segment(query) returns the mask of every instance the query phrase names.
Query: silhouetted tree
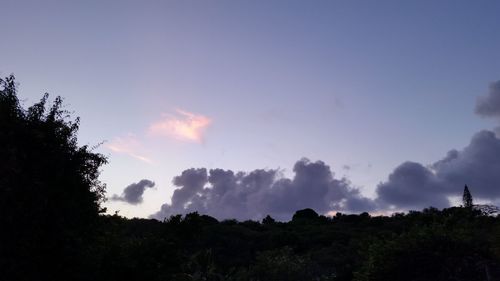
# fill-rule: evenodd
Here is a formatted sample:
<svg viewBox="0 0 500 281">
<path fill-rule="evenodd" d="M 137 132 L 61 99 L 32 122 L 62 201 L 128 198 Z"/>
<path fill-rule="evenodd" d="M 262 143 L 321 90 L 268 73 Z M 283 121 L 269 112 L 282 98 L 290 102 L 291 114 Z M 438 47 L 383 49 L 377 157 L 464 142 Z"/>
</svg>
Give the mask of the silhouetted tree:
<svg viewBox="0 0 500 281">
<path fill-rule="evenodd" d="M 298 222 L 299 221 L 309 221 L 318 219 L 319 216 L 313 209 L 307 208 L 305 209 L 304 209 L 296 211 L 292 218 L 292 221 Z"/>
<path fill-rule="evenodd" d="M 473 199 L 471 194 L 469 190 L 467 185 L 465 185 L 463 195 L 463 206 L 466 208 L 472 208 L 473 206 Z"/>
<path fill-rule="evenodd" d="M 77 274 L 77 267 L 83 266 L 82 250 L 98 217 L 103 210 L 99 205 L 104 199 L 105 185 L 98 180 L 100 166 L 107 162 L 102 155 L 94 153 L 86 146 L 78 146 L 76 134 L 79 126 L 79 119 L 68 121 L 69 113 L 62 109 L 62 99 L 57 97 L 51 107 L 47 106 L 48 94 L 44 95 L 41 101 L 26 109 L 21 106 L 18 99 L 15 79 L 12 75 L 4 79 L 0 79 L 0 160 L 0 219 L 2 244 L 0 242 L 0 271 L 4 280 L 57 280 L 61 277 L 74 280 L 82 277 L 81 272 Z"/>
<path fill-rule="evenodd" d="M 269 215 L 268 215 L 262 220 L 262 224 L 268 225 L 271 224 L 275 223 L 275 219 L 273 218 Z"/>
</svg>

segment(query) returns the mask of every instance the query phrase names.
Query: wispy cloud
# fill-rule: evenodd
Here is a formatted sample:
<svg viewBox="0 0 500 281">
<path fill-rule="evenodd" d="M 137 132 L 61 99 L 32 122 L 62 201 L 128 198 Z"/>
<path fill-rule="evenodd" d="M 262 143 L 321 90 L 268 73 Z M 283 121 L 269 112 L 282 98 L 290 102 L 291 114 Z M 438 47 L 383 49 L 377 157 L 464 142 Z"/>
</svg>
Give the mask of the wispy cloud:
<svg viewBox="0 0 500 281">
<path fill-rule="evenodd" d="M 154 123 L 149 127 L 149 132 L 154 135 L 173 137 L 179 140 L 201 143 L 203 139 L 206 128 L 212 123 L 211 119 L 205 116 L 178 109 L 176 111 L 177 115 L 167 115 L 164 119 Z"/>
<path fill-rule="evenodd" d="M 130 134 L 125 137 L 119 137 L 115 138 L 110 142 L 105 144 L 105 147 L 109 149 L 114 152 L 119 153 L 125 154 L 142 161 L 151 164 L 153 161 L 149 158 L 143 155 L 139 152 L 142 150 L 142 145 L 140 141 L 134 135 Z"/>
</svg>

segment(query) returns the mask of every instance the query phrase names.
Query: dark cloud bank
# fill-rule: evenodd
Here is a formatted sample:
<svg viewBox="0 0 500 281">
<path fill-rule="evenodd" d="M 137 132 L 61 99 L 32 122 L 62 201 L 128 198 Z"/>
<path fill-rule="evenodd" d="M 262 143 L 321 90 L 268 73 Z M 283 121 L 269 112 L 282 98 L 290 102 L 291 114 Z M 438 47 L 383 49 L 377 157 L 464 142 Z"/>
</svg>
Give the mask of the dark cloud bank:
<svg viewBox="0 0 500 281">
<path fill-rule="evenodd" d="M 185 170 L 181 175 L 174 178 L 173 184 L 179 188 L 174 191 L 171 204 L 164 204 L 159 212 L 153 215 L 154 218 L 162 219 L 173 214 L 183 214 L 196 211 L 219 218 L 260 219 L 269 213 L 276 218 L 284 220 L 290 219 L 292 214 L 299 209 L 312 208 L 321 213 L 325 213 L 331 210 L 349 210 L 358 211 L 374 209 L 374 203 L 360 194 L 346 179 L 335 179 L 330 167 L 321 161 L 311 162 L 305 158 L 296 163 L 293 170 L 295 175 L 292 179 L 284 178 L 279 170 L 257 170 L 247 173 L 218 169 L 208 170 L 203 168 Z"/>
<path fill-rule="evenodd" d="M 257 170 L 247 173 L 218 169 L 208 170 L 204 168 L 184 170 L 181 175 L 174 178 L 173 183 L 177 188 L 174 192 L 170 204 L 164 204 L 153 217 L 161 220 L 174 214 L 184 214 L 196 211 L 221 219 L 234 218 L 242 220 L 247 219 L 260 219 L 268 214 L 280 220 L 289 220 L 296 210 L 307 208 L 313 208 L 319 213 L 325 214 L 331 211 L 351 212 L 403 210 L 416 210 L 431 206 L 441 208 L 450 206 L 449 196 L 460 196 L 464 185 L 468 184 L 473 192 L 474 198 L 494 201 L 500 199 L 500 140 L 492 131 L 482 131 L 474 135 L 470 143 L 462 150 L 452 150 L 440 160 L 428 166 L 413 162 L 406 162 L 396 167 L 386 180 L 377 186 L 375 199 L 366 198 L 345 178 L 337 179 L 328 165 L 321 161 L 313 162 L 303 158 L 294 165 L 294 175 L 291 179 L 282 176 L 281 170 Z"/>
<path fill-rule="evenodd" d="M 146 188 L 151 188 L 155 186 L 155 183 L 149 180 L 145 179 L 143 179 L 137 183 L 133 183 L 126 187 L 123 192 L 120 196 L 115 194 L 109 199 L 116 201 L 123 201 L 134 205 L 142 203 L 143 199 L 143 197 L 142 196 Z"/>
<path fill-rule="evenodd" d="M 493 131 L 484 130 L 475 134 L 468 145 L 461 150 L 451 150 L 441 159 L 429 165 L 407 161 L 396 167 L 386 180 L 376 187 L 376 199 L 366 198 L 346 178 L 336 179 L 329 166 L 322 161 L 312 162 L 304 158 L 295 164 L 293 178 L 284 178 L 279 170 L 257 170 L 247 173 L 216 169 L 207 171 L 205 168 L 184 170 L 182 174 L 174 178 L 173 183 L 177 188 L 174 192 L 170 204 L 164 204 L 159 212 L 150 216 L 161 220 L 174 214 L 183 214 L 196 211 L 222 219 L 230 218 L 243 219 L 260 219 L 268 214 L 280 220 L 289 220 L 296 210 L 307 208 L 313 208 L 319 213 L 325 214 L 331 211 L 353 212 L 374 211 L 393 211 L 416 210 L 431 206 L 441 208 L 450 206 L 449 196 L 461 196 L 464 184 L 469 185 L 475 199 L 479 199 L 500 203 L 500 140 Z M 478 98 L 475 111 L 479 116 L 497 118 L 500 122 L 500 81 L 491 84 L 489 94 Z"/>
<path fill-rule="evenodd" d="M 391 174 L 386 182 L 379 184 L 377 188 L 377 202 L 380 209 L 419 209 L 430 206 L 449 207 L 448 196 L 460 196 L 465 183 L 472 187 L 474 198 L 486 200 L 495 200 L 500 198 L 500 141 L 492 131 L 482 131 L 474 135 L 469 145 L 460 151 L 452 150 L 442 159 L 427 167 L 421 164 L 412 162 L 406 162 L 397 167 Z"/>
</svg>

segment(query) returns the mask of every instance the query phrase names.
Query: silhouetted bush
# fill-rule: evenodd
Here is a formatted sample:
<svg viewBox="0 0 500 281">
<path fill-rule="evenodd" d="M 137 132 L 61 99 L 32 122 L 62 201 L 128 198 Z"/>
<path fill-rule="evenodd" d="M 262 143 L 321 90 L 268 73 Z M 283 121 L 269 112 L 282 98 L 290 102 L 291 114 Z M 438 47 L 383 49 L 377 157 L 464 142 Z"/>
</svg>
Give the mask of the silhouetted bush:
<svg viewBox="0 0 500 281">
<path fill-rule="evenodd" d="M 316 221 L 319 217 L 319 215 L 313 210 L 309 208 L 307 208 L 305 209 L 296 211 L 292 218 L 292 221 L 295 222 L 307 222 Z"/>
<path fill-rule="evenodd" d="M 17 96 L 15 78 L 11 76 L 0 80 L 0 160 L 0 225 L 2 225 L 0 251 L 0 273 L 7 280 L 19 279 L 32 280 L 55 280 L 62 276 L 75 280 L 83 275 L 85 248 L 101 209 L 100 204 L 104 198 L 104 185 L 98 181 L 99 167 L 107 161 L 102 155 L 91 152 L 87 146 L 78 146 L 76 135 L 78 130 L 79 120 L 68 120 L 68 113 L 62 109 L 62 99 L 57 97 L 51 107 L 47 106 L 48 94 L 44 95 L 41 101 L 26 109 L 21 106 Z"/>
</svg>

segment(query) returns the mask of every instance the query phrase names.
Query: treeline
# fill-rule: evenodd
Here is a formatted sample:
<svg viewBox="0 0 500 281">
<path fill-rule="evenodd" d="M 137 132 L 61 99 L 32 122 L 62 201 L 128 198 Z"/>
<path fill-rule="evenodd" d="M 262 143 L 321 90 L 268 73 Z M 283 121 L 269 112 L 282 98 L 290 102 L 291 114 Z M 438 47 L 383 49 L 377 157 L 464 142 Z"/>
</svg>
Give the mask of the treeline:
<svg viewBox="0 0 500 281">
<path fill-rule="evenodd" d="M 104 215 L 105 210 L 102 206 L 106 186 L 98 180 L 100 168 L 108 160 L 102 155 L 94 152 L 92 147 L 77 145 L 78 119 L 69 120 L 69 113 L 62 108 L 62 98 L 58 98 L 49 106 L 47 94 L 37 103 L 25 109 L 17 98 L 17 86 L 14 76 L 0 80 L 0 280 L 10 281 L 103 280 L 188 281 L 257 280 L 338 280 L 409 280 L 500 280 L 500 218 L 492 216 L 486 208 L 473 208 L 471 197 L 464 206 L 438 210 L 433 208 L 385 217 L 373 217 L 366 213 L 355 215 L 338 214 L 333 217 L 322 216 L 310 209 L 297 211 L 290 222 L 278 222 L 269 216 L 260 221 L 217 220 L 212 217 L 195 213 L 173 216 L 162 221 L 143 219 L 128 219 L 115 215 Z"/>
<path fill-rule="evenodd" d="M 298 211 L 290 222 L 276 222 L 268 218 L 261 222 L 226 220 L 220 222 L 209 216 L 193 213 L 182 216 L 173 216 L 163 222 L 141 219 L 126 219 L 115 215 L 101 217 L 102 229 L 100 244 L 100 276 L 115 280 L 303 280 L 499 280 L 500 256 L 500 218 L 488 216 L 471 209 L 455 207 L 442 210 L 432 208 L 388 217 L 372 217 L 366 213 L 355 215 L 338 214 L 333 217 L 318 216 L 314 211 L 309 209 Z"/>
</svg>

